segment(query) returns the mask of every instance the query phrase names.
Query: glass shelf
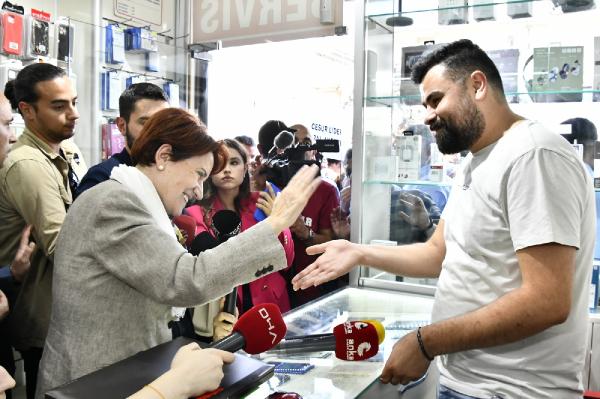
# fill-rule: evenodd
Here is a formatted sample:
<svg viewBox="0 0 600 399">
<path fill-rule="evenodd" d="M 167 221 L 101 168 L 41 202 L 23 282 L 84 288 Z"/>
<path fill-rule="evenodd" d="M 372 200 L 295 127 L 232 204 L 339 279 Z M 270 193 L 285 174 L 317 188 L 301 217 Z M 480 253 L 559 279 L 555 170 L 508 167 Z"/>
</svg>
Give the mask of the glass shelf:
<svg viewBox="0 0 600 399">
<path fill-rule="evenodd" d="M 520 98 L 522 95 L 527 101 L 525 102 L 538 103 L 543 103 L 556 102 L 554 101 L 535 101 L 528 96 L 537 95 L 541 96 L 548 95 L 558 95 L 589 94 L 600 96 L 600 90 L 584 89 L 582 90 L 556 91 L 542 91 L 520 92 L 513 92 L 505 93 L 505 97 L 509 99 Z M 394 105 L 400 105 L 408 103 L 410 105 L 415 105 L 420 103 L 420 95 L 405 95 L 401 96 L 387 96 L 365 97 L 366 106 L 385 106 L 390 107 Z M 584 101 L 576 101 L 576 103 L 586 102 Z M 511 101 L 515 103 L 520 101 Z"/>
<path fill-rule="evenodd" d="M 398 181 L 386 180 L 367 180 L 362 183 L 368 185 L 412 185 L 419 186 L 442 187 L 449 187 L 453 184 L 450 182 L 435 182 L 423 180 Z M 600 191 L 598 188 L 597 191 Z"/>
<path fill-rule="evenodd" d="M 415 9 L 409 9 L 412 4 L 416 5 L 416 7 L 420 7 L 421 2 L 411 1 L 404 1 L 403 4 L 404 11 L 401 13 L 388 13 L 367 15 L 366 18 L 378 24 L 386 26 L 386 21 L 388 18 L 402 16 L 410 16 L 421 13 L 425 13 L 437 11 L 441 11 L 463 9 L 468 9 L 498 5 L 526 3 L 536 3 L 541 0 L 516 0 L 514 1 L 491 1 L 486 3 L 444 7 L 427 7 Z M 553 6 L 550 10 L 556 10 Z"/>
</svg>

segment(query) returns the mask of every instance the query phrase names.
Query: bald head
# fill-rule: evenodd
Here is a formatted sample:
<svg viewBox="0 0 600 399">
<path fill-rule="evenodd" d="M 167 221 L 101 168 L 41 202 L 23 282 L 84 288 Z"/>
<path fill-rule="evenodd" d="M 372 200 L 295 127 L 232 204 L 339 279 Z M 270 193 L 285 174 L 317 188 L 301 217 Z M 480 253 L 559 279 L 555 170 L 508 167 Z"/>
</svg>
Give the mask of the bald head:
<svg viewBox="0 0 600 399">
<path fill-rule="evenodd" d="M 16 141 L 16 137 L 10 126 L 13 119 L 12 110 L 9 100 L 3 95 L 5 94 L 0 93 L 0 167 L 2 167 L 5 160 L 10 150 L 11 145 Z"/>
</svg>

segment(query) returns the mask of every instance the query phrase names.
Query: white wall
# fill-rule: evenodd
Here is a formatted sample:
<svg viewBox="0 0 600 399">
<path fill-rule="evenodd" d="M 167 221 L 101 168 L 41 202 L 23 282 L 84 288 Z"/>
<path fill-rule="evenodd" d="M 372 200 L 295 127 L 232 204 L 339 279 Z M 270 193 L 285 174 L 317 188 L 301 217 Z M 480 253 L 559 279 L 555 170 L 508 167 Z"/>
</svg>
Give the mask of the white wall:
<svg viewBox="0 0 600 399">
<path fill-rule="evenodd" d="M 211 52 L 213 59 L 209 64 L 208 109 L 208 127 L 211 135 L 220 138 L 227 138 L 242 134 L 248 135 L 257 140 L 259 128 L 270 119 L 283 120 L 288 126 L 298 123 L 304 124 L 310 129 L 314 124 L 328 127 L 329 131 L 342 134 L 331 134 L 326 138 L 338 138 L 342 140 L 342 152 L 351 146 L 352 137 L 354 64 L 353 57 L 354 36 L 350 31 L 348 35 L 261 44 L 228 48 Z M 347 13 L 353 11 L 350 3 L 344 11 L 344 25 L 353 20 Z M 320 129 L 312 130 L 314 136 L 324 135 Z"/>
</svg>

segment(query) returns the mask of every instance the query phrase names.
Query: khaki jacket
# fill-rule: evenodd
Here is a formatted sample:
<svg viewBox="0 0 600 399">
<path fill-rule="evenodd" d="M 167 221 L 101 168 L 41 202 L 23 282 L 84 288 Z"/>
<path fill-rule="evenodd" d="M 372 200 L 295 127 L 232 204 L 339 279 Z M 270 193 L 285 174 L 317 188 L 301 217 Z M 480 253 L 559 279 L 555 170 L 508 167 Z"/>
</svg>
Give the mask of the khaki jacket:
<svg viewBox="0 0 600 399">
<path fill-rule="evenodd" d="M 0 265 L 6 265 L 11 263 L 16 253 L 23 228 L 28 224 L 33 225 L 33 236 L 38 248 L 32 255 L 31 268 L 22 285 L 14 307 L 11 311 L 9 319 L 14 346 L 19 349 L 43 346 L 49 322 L 51 300 L 52 260 L 58 234 L 66 214 L 66 210 L 72 202 L 72 197 L 68 182 L 68 162 L 72 164 L 73 171 L 79 178 L 83 177 L 87 168 L 75 144 L 65 140 L 61 145 L 65 158 L 53 152 L 49 145 L 36 136 L 26 128 L 10 152 L 0 173 L 0 254 Z"/>
</svg>

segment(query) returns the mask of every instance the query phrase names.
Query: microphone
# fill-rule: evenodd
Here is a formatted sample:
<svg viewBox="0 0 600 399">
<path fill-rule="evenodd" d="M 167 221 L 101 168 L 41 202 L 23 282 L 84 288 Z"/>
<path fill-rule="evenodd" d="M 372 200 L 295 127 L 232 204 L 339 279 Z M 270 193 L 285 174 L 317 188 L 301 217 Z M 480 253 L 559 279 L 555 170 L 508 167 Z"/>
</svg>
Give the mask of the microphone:
<svg viewBox="0 0 600 399">
<path fill-rule="evenodd" d="M 213 221 L 213 226 L 221 243 L 226 241 L 233 236 L 237 235 L 241 230 L 241 220 L 239 216 L 236 212 L 229 210 L 221 210 L 216 212 L 212 219 Z M 235 315 L 235 311 L 237 298 L 237 287 L 234 287 L 230 294 L 226 294 L 223 311 L 233 315 Z"/>
<path fill-rule="evenodd" d="M 196 221 L 190 216 L 181 214 L 173 219 L 173 223 L 177 226 L 184 236 L 186 240 L 185 241 L 185 246 L 189 249 L 195 237 L 195 234 L 197 225 Z"/>
<path fill-rule="evenodd" d="M 212 343 L 208 347 L 222 350 L 230 352 L 235 352 L 243 348 L 248 354 L 258 354 L 266 351 L 278 344 L 285 335 L 287 328 L 277 305 L 270 303 L 265 303 L 253 307 L 243 314 L 234 326 L 232 334 L 218 341 Z"/>
<path fill-rule="evenodd" d="M 284 150 L 292 146 L 294 142 L 294 134 L 287 130 L 283 130 L 277 134 L 274 138 L 274 143 L 273 147 L 269 150 L 268 154 L 268 158 L 276 154 L 276 150 Z"/>
<path fill-rule="evenodd" d="M 285 150 L 293 144 L 295 138 L 294 134 L 286 130 L 283 130 L 275 136 L 274 141 L 274 145 L 277 149 L 281 150 Z"/>
<path fill-rule="evenodd" d="M 382 343 L 385 337 L 385 331 L 383 326 L 379 321 L 370 320 L 368 321 L 353 321 L 340 324 L 334 327 L 333 333 L 299 336 L 283 340 L 269 352 L 289 354 L 324 351 L 334 351 L 337 358 L 344 360 L 356 361 L 368 359 L 378 353 L 380 343 Z"/>
<path fill-rule="evenodd" d="M 196 236 L 193 240 L 190 247 L 189 252 L 190 253 L 195 256 L 197 256 L 202 252 L 214 248 L 219 245 L 219 241 L 212 236 L 209 232 L 203 231 Z"/>
<path fill-rule="evenodd" d="M 213 227 L 216 232 L 217 237 L 221 243 L 226 241 L 233 236 L 237 235 L 241 230 L 241 220 L 238 214 L 231 210 L 221 210 L 216 212 L 212 219 L 213 223 Z"/>
</svg>

